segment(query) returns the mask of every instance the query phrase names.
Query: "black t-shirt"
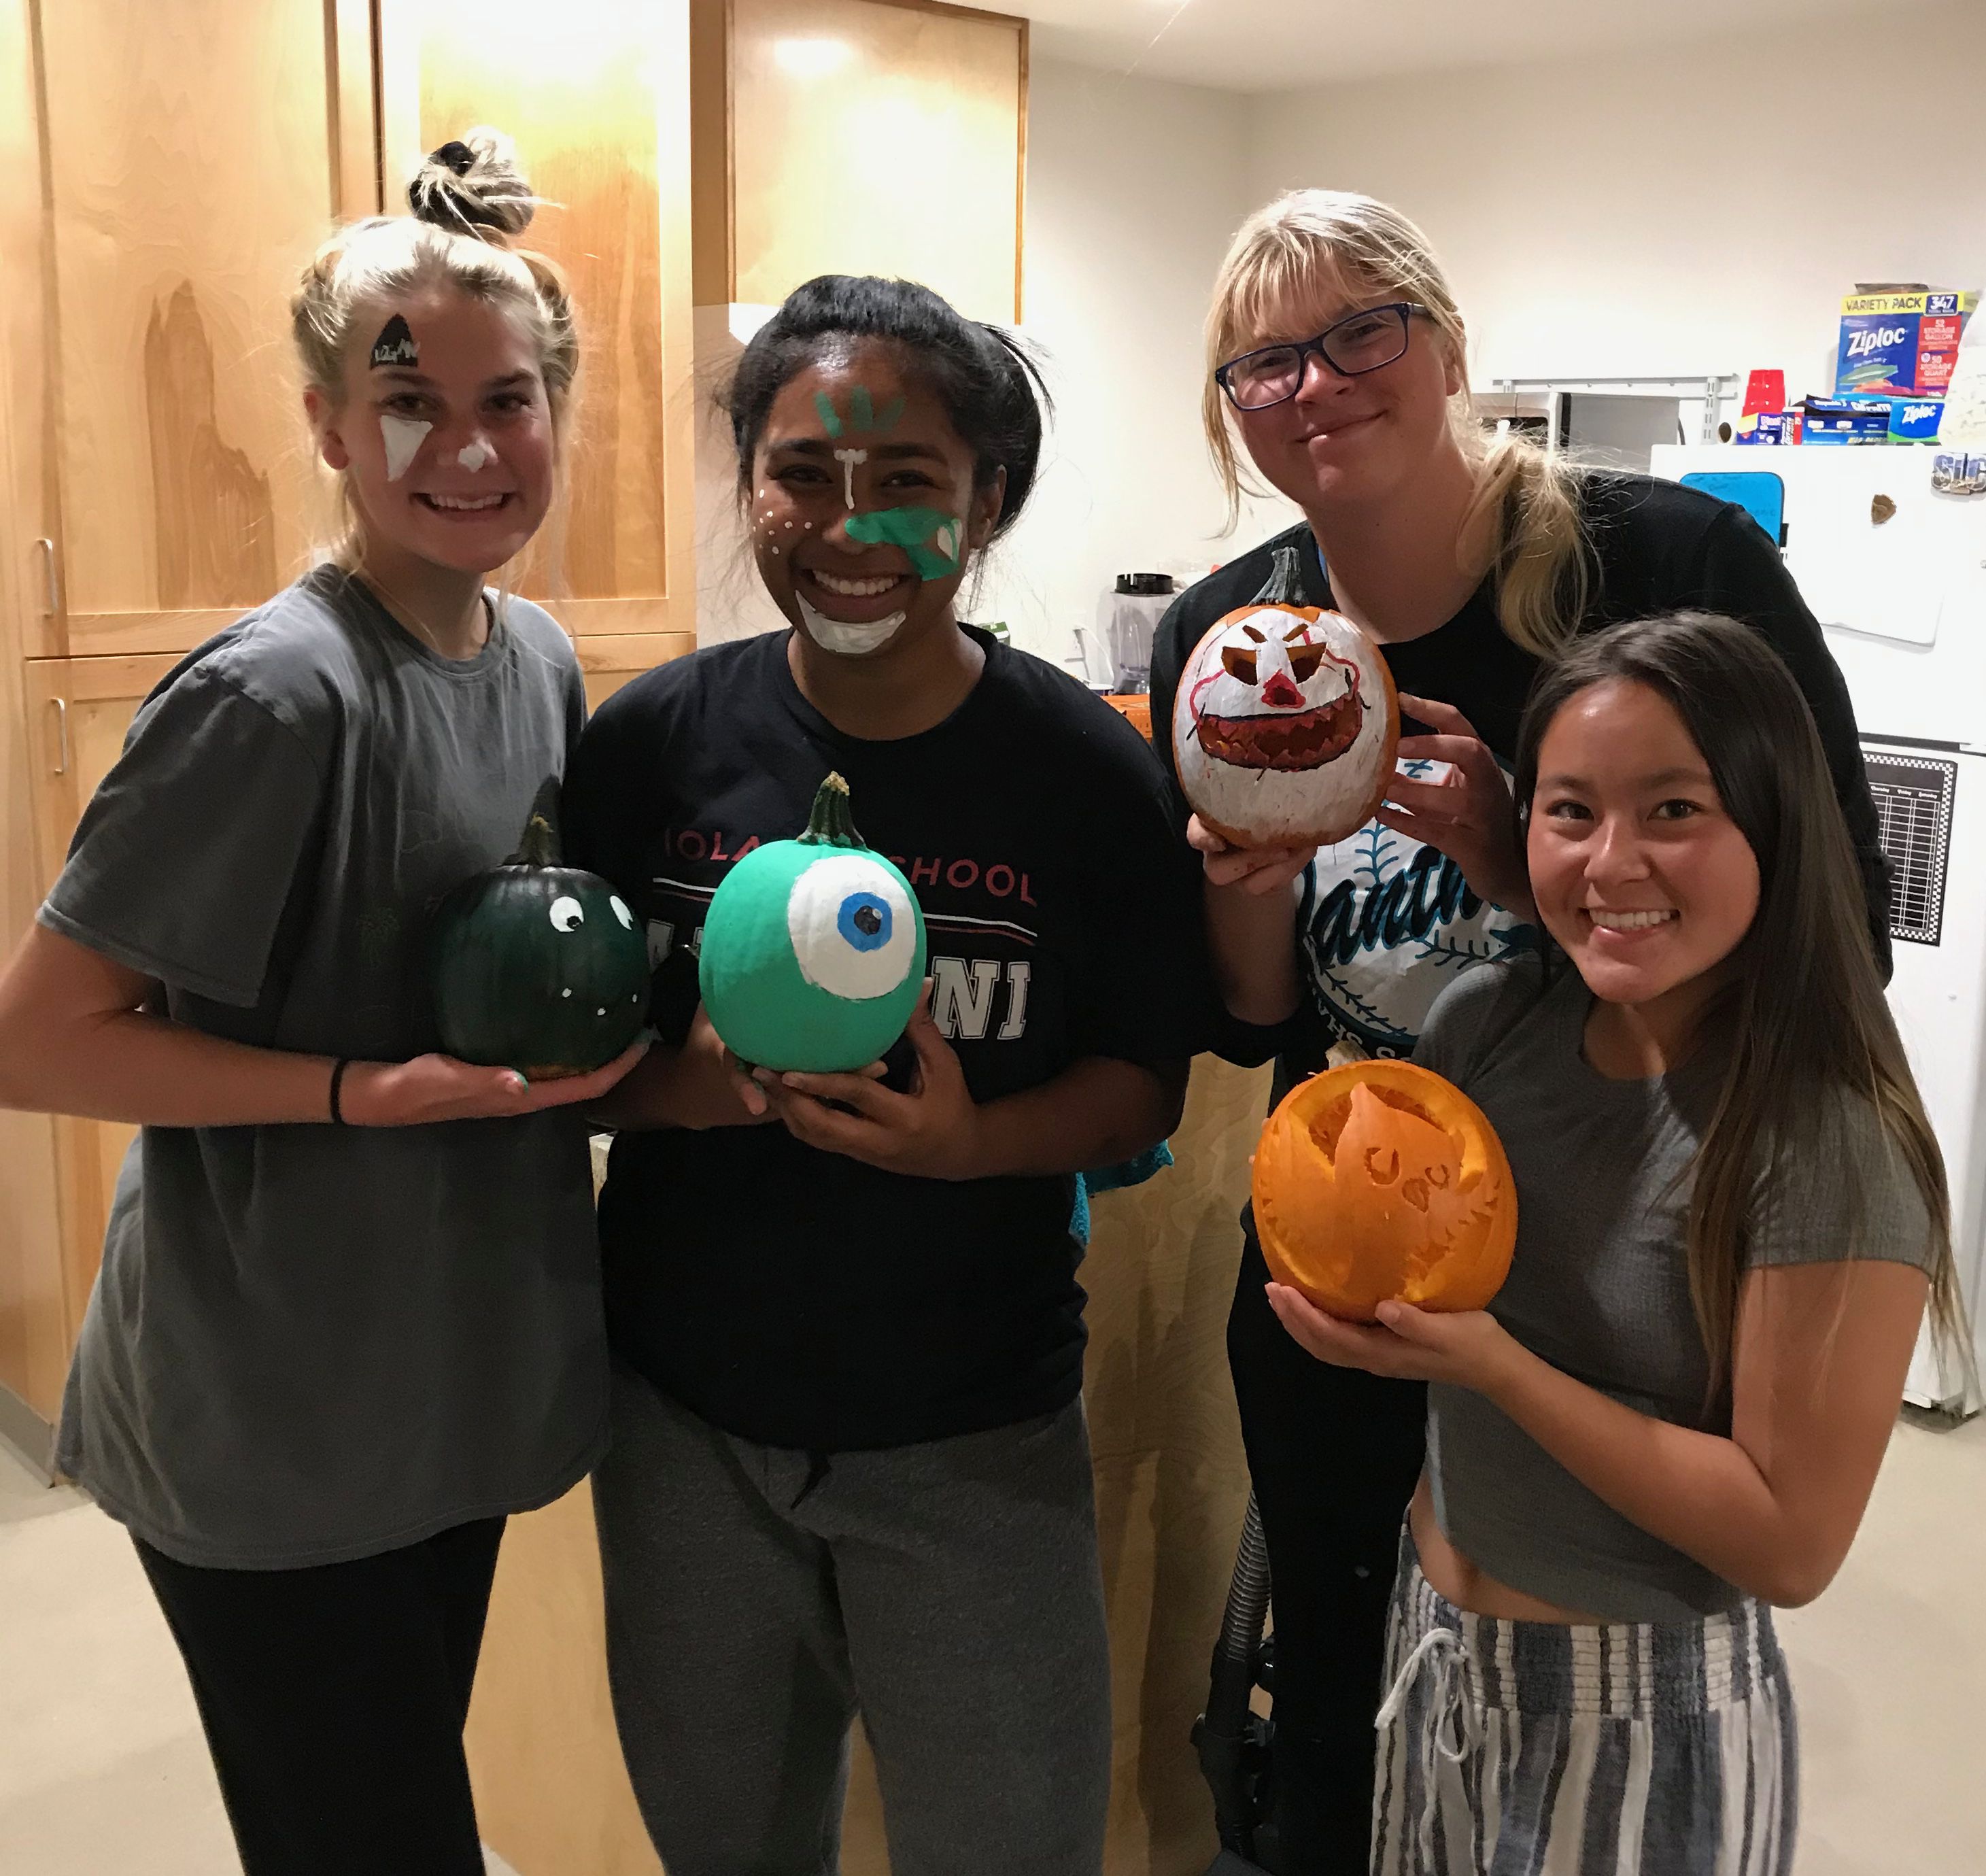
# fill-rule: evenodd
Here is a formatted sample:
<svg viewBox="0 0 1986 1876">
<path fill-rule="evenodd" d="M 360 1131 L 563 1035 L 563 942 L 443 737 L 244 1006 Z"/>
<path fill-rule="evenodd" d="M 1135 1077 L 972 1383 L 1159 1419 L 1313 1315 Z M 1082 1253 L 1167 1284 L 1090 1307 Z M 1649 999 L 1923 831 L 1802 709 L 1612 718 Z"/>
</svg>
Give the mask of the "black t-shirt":
<svg viewBox="0 0 1986 1876">
<path fill-rule="evenodd" d="M 1889 971 L 1888 877 L 1848 692 L 1816 622 L 1771 541 L 1743 509 L 1677 483 L 1640 475 L 1594 471 L 1584 480 L 1581 510 L 1597 576 L 1580 628 L 1584 631 L 1678 608 L 1717 611 L 1756 627 L 1784 659 L 1812 709 L 1862 871 L 1872 932 L 1885 977 Z M 1372 822 L 1336 847 L 1323 850 L 1302 887 L 1298 929 L 1312 997 L 1284 1052 L 1286 1073 L 1311 1073 L 1335 1039 L 1349 1036 L 1375 1054 L 1409 1056 L 1434 998 L 1469 963 L 1518 955 L 1537 945 L 1536 929 L 1469 893 L 1453 862 Z M 1513 765 L 1520 715 L 1540 660 L 1510 640 L 1496 619 L 1495 581 L 1488 579 L 1444 625 L 1414 640 L 1380 647 L 1400 691 L 1448 702 L 1460 710 L 1506 769 Z M 1153 723 L 1169 726 L 1180 669 L 1216 619 L 1254 598 L 1269 578 L 1277 547 L 1296 544 L 1307 604 L 1334 604 L 1314 536 L 1301 523 L 1188 588 L 1168 611 L 1157 632 L 1151 675 Z M 1170 735 L 1154 738 L 1170 768 Z"/>
<path fill-rule="evenodd" d="M 1209 1004 L 1194 860 L 1162 770 L 1136 730 L 1065 673 L 974 630 L 987 662 L 971 695 L 943 724 L 898 741 L 859 740 L 840 733 L 801 696 L 779 632 L 704 649 L 639 678 L 601 706 L 569 766 L 563 814 L 568 858 L 606 876 L 647 925 L 654 965 L 652 1017 L 665 1042 L 681 1042 L 698 1003 L 696 953 L 705 908 L 731 862 L 756 844 L 797 836 L 827 773 L 847 778 L 856 827 L 911 881 L 926 920 L 934 1012 L 978 1103 L 1042 1085 L 1085 1056 L 1180 1063 L 1202 1046 Z M 1084 1334 L 1072 1222 L 1073 1176 L 942 1181 L 904 1177 L 806 1146 L 773 1125 L 623 1133 L 614 1143 L 601 1215 L 611 1339 L 624 1359 L 706 1420 L 746 1439 L 818 1452 L 887 1447 L 1009 1424 L 1064 1406 L 1079 1393 Z"/>
</svg>

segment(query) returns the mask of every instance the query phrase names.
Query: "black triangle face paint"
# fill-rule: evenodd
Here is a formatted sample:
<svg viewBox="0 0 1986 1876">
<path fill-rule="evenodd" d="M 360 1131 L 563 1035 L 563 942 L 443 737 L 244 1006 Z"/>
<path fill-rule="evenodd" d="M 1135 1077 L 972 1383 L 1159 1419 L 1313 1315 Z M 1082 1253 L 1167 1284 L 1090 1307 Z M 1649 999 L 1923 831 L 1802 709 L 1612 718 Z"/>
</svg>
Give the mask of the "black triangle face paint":
<svg viewBox="0 0 1986 1876">
<path fill-rule="evenodd" d="M 370 368 L 418 368 L 419 355 L 418 346 L 404 318 L 396 312 L 383 327 L 370 351 Z"/>
</svg>

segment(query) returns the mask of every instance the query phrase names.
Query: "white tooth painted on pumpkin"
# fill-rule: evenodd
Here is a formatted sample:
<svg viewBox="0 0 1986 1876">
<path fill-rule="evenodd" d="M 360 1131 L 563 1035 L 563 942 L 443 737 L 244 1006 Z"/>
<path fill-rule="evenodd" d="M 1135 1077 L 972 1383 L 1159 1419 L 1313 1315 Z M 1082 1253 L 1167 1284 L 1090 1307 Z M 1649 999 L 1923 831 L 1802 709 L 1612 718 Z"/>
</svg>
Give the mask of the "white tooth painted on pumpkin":
<svg viewBox="0 0 1986 1876">
<path fill-rule="evenodd" d="M 389 482 L 399 480 L 411 464 L 433 426 L 428 423 L 406 418 L 389 412 L 382 412 L 379 417 Z"/>
<path fill-rule="evenodd" d="M 845 474 L 845 501 L 847 507 L 852 513 L 855 507 L 853 477 L 855 466 L 869 460 L 867 450 L 861 449 L 838 449 L 833 453 L 835 459 L 843 464 Z"/>
<path fill-rule="evenodd" d="M 478 439 L 463 448 L 458 453 L 457 460 L 461 466 L 472 473 L 480 472 L 486 465 L 495 460 L 496 453 L 493 447 L 483 440 Z"/>
</svg>

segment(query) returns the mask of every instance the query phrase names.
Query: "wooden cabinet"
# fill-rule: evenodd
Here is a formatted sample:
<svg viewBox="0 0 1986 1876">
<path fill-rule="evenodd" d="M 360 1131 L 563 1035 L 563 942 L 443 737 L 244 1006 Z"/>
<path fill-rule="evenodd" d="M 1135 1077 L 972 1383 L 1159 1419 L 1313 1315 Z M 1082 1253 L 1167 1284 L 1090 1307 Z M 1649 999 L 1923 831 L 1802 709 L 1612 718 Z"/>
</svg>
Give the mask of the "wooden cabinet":
<svg viewBox="0 0 1986 1876">
<path fill-rule="evenodd" d="M 403 205 L 403 184 L 423 151 L 485 122 L 510 131 L 544 204 L 530 238 L 567 271 L 582 325 L 581 389 L 560 504 L 514 580 L 574 633 L 591 701 L 694 643 L 688 0 L 577 0 L 478 11 L 447 0 L 221 0 L 138 8 L 120 0 L 0 0 L 0 945 L 11 948 L 59 867 L 78 814 L 116 753 L 136 706 L 178 656 L 296 577 L 336 527 L 332 483 L 310 449 L 289 330 L 289 298 L 314 248 L 341 221 Z M 49 1422 L 100 1252 L 109 1193 L 130 1130 L 40 1116 L 0 1115 L 0 1388 Z M 0 1426 L 19 1426 L 2 1396 Z"/>
</svg>

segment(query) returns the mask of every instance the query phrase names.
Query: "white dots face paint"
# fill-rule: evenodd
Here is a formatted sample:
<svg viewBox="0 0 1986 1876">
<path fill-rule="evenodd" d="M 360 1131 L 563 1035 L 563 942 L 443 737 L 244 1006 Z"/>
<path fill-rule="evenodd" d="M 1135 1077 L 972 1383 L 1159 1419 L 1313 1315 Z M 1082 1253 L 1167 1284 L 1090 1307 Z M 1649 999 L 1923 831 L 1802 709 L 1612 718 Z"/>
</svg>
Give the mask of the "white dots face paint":
<svg viewBox="0 0 1986 1876">
<path fill-rule="evenodd" d="M 389 482 L 399 480 L 406 473 L 433 426 L 426 422 L 408 419 L 389 412 L 382 412 L 379 419 Z"/>
<path fill-rule="evenodd" d="M 493 447 L 479 438 L 458 452 L 457 460 L 461 467 L 476 473 L 495 460 L 496 453 Z"/>
</svg>

